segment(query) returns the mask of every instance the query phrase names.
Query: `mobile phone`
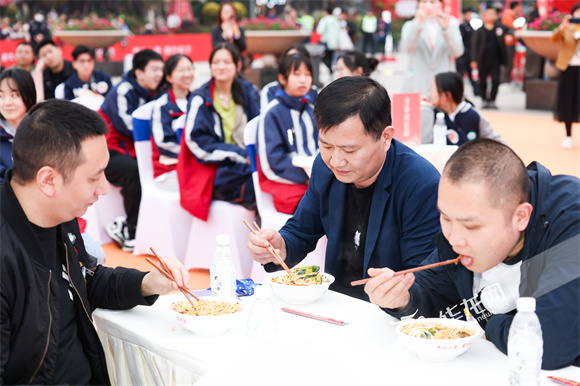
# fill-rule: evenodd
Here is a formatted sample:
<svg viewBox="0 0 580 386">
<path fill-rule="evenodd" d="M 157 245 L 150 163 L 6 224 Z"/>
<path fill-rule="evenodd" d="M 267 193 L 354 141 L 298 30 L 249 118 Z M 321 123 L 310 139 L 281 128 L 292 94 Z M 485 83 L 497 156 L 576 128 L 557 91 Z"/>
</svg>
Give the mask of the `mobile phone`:
<svg viewBox="0 0 580 386">
<path fill-rule="evenodd" d="M 580 18 L 573 18 L 569 19 L 569 22 L 573 24 L 580 24 Z"/>
</svg>

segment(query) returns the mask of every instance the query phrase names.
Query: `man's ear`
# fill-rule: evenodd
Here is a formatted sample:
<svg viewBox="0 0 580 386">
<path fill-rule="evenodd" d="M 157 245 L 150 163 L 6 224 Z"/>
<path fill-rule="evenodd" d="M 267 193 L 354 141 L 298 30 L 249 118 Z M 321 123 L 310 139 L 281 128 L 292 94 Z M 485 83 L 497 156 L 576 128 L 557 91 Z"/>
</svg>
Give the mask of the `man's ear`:
<svg viewBox="0 0 580 386">
<path fill-rule="evenodd" d="M 53 197 L 55 193 L 58 180 L 61 176 L 56 170 L 49 166 L 44 166 L 37 172 L 36 177 L 37 186 L 42 193 L 48 197 Z"/>
<path fill-rule="evenodd" d="M 514 221 L 519 232 L 524 231 L 527 227 L 529 223 L 533 209 L 532 205 L 527 202 L 519 204 L 516 208 L 514 212 Z"/>
<path fill-rule="evenodd" d="M 389 125 L 390 126 L 385 127 L 381 135 L 381 139 L 386 142 L 390 142 L 393 138 L 394 137 L 395 129 L 394 127 Z"/>
</svg>

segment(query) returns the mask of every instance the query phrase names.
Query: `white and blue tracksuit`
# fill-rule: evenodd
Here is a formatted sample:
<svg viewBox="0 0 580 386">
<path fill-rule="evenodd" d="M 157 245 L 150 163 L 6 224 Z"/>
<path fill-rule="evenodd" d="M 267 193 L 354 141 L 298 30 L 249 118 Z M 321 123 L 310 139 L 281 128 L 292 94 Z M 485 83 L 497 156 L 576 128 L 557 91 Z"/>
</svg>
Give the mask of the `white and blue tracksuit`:
<svg viewBox="0 0 580 386">
<path fill-rule="evenodd" d="M 306 184 L 309 178 L 303 169 L 292 165 L 292 157 L 297 156 L 313 156 L 319 153 L 318 142 L 319 132 L 313 120 L 313 106 L 308 97 L 291 97 L 279 88 L 275 99 L 269 103 L 261 115 L 256 140 L 257 152 L 259 159 L 261 171 L 269 180 L 284 184 Z"/>
<path fill-rule="evenodd" d="M 222 121 L 221 117 L 215 109 L 213 99 L 213 79 L 192 93 L 189 100 L 189 105 L 184 132 L 186 145 L 199 164 L 218 165 L 213 187 L 214 195 L 228 201 L 235 201 L 241 199 L 245 201 L 254 201 L 254 195 L 251 175 L 252 171 L 247 159 L 247 153 L 243 144 L 236 145 L 225 142 Z M 251 83 L 241 79 L 236 80 L 242 84 L 244 105 L 242 107 L 248 121 L 259 115 L 259 93 L 256 87 Z"/>
</svg>

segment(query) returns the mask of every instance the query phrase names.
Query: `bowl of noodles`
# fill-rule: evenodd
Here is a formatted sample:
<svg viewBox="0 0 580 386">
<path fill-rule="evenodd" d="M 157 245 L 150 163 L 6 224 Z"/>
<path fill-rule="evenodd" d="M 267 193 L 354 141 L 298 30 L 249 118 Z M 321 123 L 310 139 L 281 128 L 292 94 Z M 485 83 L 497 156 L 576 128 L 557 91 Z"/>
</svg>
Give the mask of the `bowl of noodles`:
<svg viewBox="0 0 580 386">
<path fill-rule="evenodd" d="M 280 271 L 267 274 L 265 280 L 271 286 L 273 294 L 290 304 L 311 304 L 324 295 L 324 294 L 335 280 L 333 276 L 327 273 L 320 272 L 318 266 L 311 266 L 307 267 L 297 267 L 292 269 L 289 276 L 285 271 Z"/>
<path fill-rule="evenodd" d="M 469 349 L 474 341 L 483 335 L 483 331 L 476 322 L 468 322 L 456 319 L 434 318 L 429 318 L 425 319 L 411 319 L 403 321 L 397 325 L 396 331 L 399 338 L 399 343 L 426 360 L 433 361 L 447 361 L 452 360 L 464 353 Z"/>
<path fill-rule="evenodd" d="M 218 335 L 227 331 L 241 321 L 243 307 L 240 301 L 234 300 L 224 300 L 210 297 L 206 297 L 194 302 L 194 306 L 187 301 L 188 300 L 175 302 L 170 305 L 170 308 L 176 316 L 178 321 L 188 330 L 197 335 L 204 336 L 211 336 Z"/>
</svg>

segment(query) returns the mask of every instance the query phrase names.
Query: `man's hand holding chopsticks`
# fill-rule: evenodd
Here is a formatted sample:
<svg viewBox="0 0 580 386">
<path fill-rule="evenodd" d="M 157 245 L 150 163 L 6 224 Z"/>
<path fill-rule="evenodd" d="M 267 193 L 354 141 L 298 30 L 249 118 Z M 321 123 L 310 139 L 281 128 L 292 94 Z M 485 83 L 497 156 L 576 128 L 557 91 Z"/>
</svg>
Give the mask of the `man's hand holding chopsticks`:
<svg viewBox="0 0 580 386">
<path fill-rule="evenodd" d="M 286 258 L 286 249 L 284 240 L 280 234 L 273 229 L 269 228 L 258 231 L 259 235 L 253 233 L 249 233 L 248 242 L 247 246 L 249 250 L 251 257 L 256 261 L 263 265 L 271 262 L 280 265 L 268 250 L 268 246 L 271 244 L 272 246 L 284 261 Z"/>
<path fill-rule="evenodd" d="M 413 273 L 409 273 L 402 275 L 395 276 L 393 271 L 387 268 L 377 269 L 373 268 L 369 268 L 368 273 L 371 278 L 366 284 L 364 290 L 369 296 L 371 302 L 378 305 L 383 308 L 398 310 L 404 309 L 408 304 L 410 300 L 410 296 L 409 289 L 413 284 L 415 277 Z"/>
<path fill-rule="evenodd" d="M 185 266 L 178 260 L 174 257 L 163 257 L 163 261 L 169 269 L 176 281 L 173 281 L 164 276 L 159 270 L 154 269 L 145 275 L 142 281 L 141 289 L 144 296 L 157 295 L 162 295 L 177 291 L 182 287 L 189 289 L 189 273 Z"/>
</svg>

